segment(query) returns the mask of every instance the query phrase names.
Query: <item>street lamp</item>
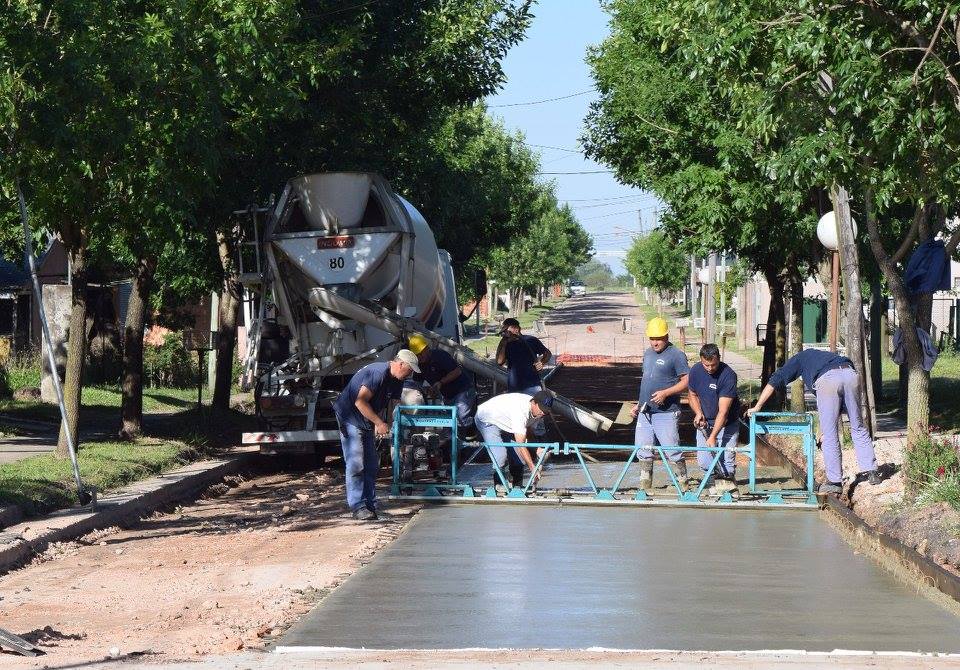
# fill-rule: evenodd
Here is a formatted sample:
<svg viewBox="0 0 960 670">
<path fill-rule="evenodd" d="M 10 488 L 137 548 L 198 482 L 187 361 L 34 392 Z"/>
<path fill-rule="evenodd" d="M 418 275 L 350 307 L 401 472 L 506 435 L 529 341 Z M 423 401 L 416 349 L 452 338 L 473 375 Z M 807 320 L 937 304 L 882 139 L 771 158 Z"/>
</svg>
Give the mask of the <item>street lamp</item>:
<svg viewBox="0 0 960 670">
<path fill-rule="evenodd" d="M 834 211 L 829 211 L 819 219 L 817 227 L 817 236 L 822 245 L 831 252 L 831 301 L 829 317 L 829 346 L 831 351 L 837 352 L 839 305 L 840 259 L 838 251 L 839 247 L 839 231 L 837 219 Z M 857 231 L 856 222 L 851 218 L 854 237 Z"/>
</svg>

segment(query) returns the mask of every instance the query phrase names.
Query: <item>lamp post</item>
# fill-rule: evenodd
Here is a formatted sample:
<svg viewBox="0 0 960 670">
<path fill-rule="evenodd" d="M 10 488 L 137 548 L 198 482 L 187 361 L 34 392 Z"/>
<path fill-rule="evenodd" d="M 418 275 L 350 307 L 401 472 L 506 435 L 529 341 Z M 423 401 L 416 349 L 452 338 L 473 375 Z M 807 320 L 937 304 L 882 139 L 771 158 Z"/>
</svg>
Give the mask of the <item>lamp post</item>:
<svg viewBox="0 0 960 670">
<path fill-rule="evenodd" d="M 829 314 L 829 346 L 831 351 L 836 352 L 838 348 L 839 292 L 840 274 L 839 239 L 838 224 L 834 210 L 823 215 L 818 222 L 817 229 L 817 236 L 822 245 L 831 252 L 831 300 Z M 856 235 L 856 222 L 851 218 L 854 235 Z"/>
</svg>

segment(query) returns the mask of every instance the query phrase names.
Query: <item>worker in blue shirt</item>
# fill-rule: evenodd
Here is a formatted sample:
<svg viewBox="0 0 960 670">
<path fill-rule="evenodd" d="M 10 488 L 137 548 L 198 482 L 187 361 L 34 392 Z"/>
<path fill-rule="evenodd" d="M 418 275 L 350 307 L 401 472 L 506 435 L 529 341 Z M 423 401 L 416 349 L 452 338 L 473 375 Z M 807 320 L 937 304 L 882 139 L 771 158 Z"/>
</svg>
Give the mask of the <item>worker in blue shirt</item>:
<svg viewBox="0 0 960 670">
<path fill-rule="evenodd" d="M 842 461 L 838 427 L 841 409 L 845 408 L 849 419 L 851 436 L 860 468 L 872 486 L 883 481 L 877 467 L 873 443 L 870 434 L 862 422 L 860 412 L 860 380 L 851 360 L 834 352 L 807 349 L 788 359 L 784 365 L 772 375 L 752 408 L 747 410 L 747 415 L 760 411 L 777 389 L 784 389 L 786 385 L 802 377 L 805 387 L 815 393 L 822 435 L 822 448 L 827 480 L 817 489 L 821 493 L 841 493 L 843 478 Z"/>
<path fill-rule="evenodd" d="M 536 337 L 522 334 L 518 319 L 508 318 L 502 322 L 501 339 L 496 352 L 496 360 L 499 365 L 505 365 L 508 369 L 507 392 L 518 392 L 533 395 L 542 389 L 540 372 L 552 356 L 550 350 Z"/>
<path fill-rule="evenodd" d="M 422 374 L 412 376 L 417 385 L 423 382 L 429 385 L 432 396 L 442 396 L 444 404 L 456 406 L 458 427 L 465 432 L 460 436 L 465 436 L 473 430 L 476 408 L 477 394 L 472 375 L 463 369 L 449 353 L 440 349 L 432 349 L 425 337 L 416 333 L 408 338 L 408 347 L 418 358 Z"/>
<path fill-rule="evenodd" d="M 679 444 L 678 424 L 680 413 L 680 394 L 687 389 L 689 367 L 686 355 L 670 343 L 667 323 L 662 317 L 656 317 L 648 323 L 646 331 L 650 346 L 644 353 L 638 405 L 632 411 L 637 420 L 635 435 L 635 445 L 642 447 L 638 454 L 640 465 L 640 488 L 646 490 L 652 488 L 653 466 L 653 445 L 674 446 Z M 666 450 L 666 455 L 681 486 L 685 486 L 687 479 L 687 471 L 682 449 Z"/>
<path fill-rule="evenodd" d="M 392 361 L 369 364 L 354 374 L 333 405 L 334 412 L 338 423 L 345 466 L 345 481 L 347 502 L 355 518 L 359 520 L 377 520 L 375 484 L 379 466 L 379 459 L 375 442 L 375 437 L 386 437 L 390 432 L 390 426 L 380 417 L 390 401 L 400 398 L 403 381 L 413 373 L 420 372 L 417 356 L 407 349 L 401 349 Z"/>
<path fill-rule="evenodd" d="M 738 421 L 740 413 L 737 386 L 737 375 L 731 367 L 721 361 L 719 348 L 714 343 L 707 343 L 700 348 L 700 361 L 691 367 L 688 379 L 689 391 L 688 398 L 691 409 L 694 413 L 694 424 L 697 429 L 696 440 L 698 447 L 725 448 L 714 473 L 709 470 L 716 453 L 712 451 L 697 451 L 697 459 L 705 478 L 714 477 L 714 491 L 720 493 L 735 490 L 735 461 L 739 427 Z"/>
</svg>

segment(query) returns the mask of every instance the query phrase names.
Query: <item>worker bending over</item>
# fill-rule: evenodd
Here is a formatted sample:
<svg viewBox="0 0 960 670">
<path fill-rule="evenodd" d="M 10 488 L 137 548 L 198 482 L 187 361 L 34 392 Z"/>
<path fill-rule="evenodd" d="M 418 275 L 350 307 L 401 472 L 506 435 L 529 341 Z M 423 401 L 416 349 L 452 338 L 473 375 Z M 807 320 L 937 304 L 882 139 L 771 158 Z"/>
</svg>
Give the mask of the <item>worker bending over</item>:
<svg viewBox="0 0 960 670">
<path fill-rule="evenodd" d="M 522 393 L 507 393 L 495 396 L 479 406 L 476 416 L 476 426 L 488 448 L 492 460 L 502 469 L 507 461 L 507 447 L 489 445 L 511 442 L 522 444 L 528 442 L 528 431 L 534 422 L 540 419 L 550 412 L 554 401 L 552 395 L 547 391 L 541 390 L 532 396 Z M 535 463 L 528 448 L 521 447 L 513 449 L 532 474 L 535 468 Z M 519 483 L 512 468 L 511 470 L 512 486 L 522 485 L 522 465 Z M 493 474 L 494 484 L 498 482 L 495 470 Z M 507 439 L 503 440 L 503 433 L 510 434 Z"/>
<path fill-rule="evenodd" d="M 444 404 L 456 406 L 458 427 L 467 435 L 473 431 L 477 397 L 474 381 L 471 374 L 463 369 L 448 352 L 438 349 L 432 349 L 426 338 L 418 334 L 413 334 L 408 341 L 409 349 L 417 356 L 421 373 L 413 376 L 414 382 L 424 382 L 430 385 L 431 396 L 442 396 Z"/>
<path fill-rule="evenodd" d="M 719 492 L 735 490 L 735 463 L 739 426 L 738 420 L 740 413 L 737 385 L 737 373 L 721 360 L 719 348 L 714 343 L 707 343 L 700 348 L 700 361 L 691 368 L 688 377 L 689 403 L 694 415 L 694 424 L 697 429 L 696 440 L 698 447 L 724 448 L 724 452 L 714 471 L 709 470 L 717 452 L 697 451 L 698 463 L 706 479 L 714 476 L 714 491 Z"/>
<path fill-rule="evenodd" d="M 760 411 L 777 389 L 785 389 L 786 385 L 801 377 L 806 388 L 815 393 L 822 434 L 822 448 L 827 480 L 817 489 L 821 493 L 841 493 L 843 478 L 842 461 L 838 427 L 841 408 L 845 407 L 849 419 L 851 436 L 860 470 L 866 473 L 871 485 L 879 484 L 883 479 L 877 469 L 874 448 L 870 434 L 862 422 L 860 412 L 860 380 L 851 360 L 836 353 L 812 349 L 807 349 L 791 357 L 779 370 L 775 371 L 762 391 L 753 407 L 747 410 L 747 415 Z"/>
<path fill-rule="evenodd" d="M 688 362 L 685 354 L 670 343 L 667 323 L 663 318 L 657 317 L 648 322 L 646 331 L 650 346 L 644 353 L 638 405 L 633 411 L 633 415 L 638 418 L 635 434 L 635 445 L 642 447 L 638 455 L 640 462 L 640 488 L 646 490 L 652 488 L 653 464 L 653 445 L 676 446 L 679 442 L 678 422 L 680 414 L 680 394 L 687 389 Z M 686 464 L 681 450 L 672 450 L 665 452 L 682 487 L 686 484 L 687 477 Z"/>
<path fill-rule="evenodd" d="M 389 402 L 400 398 L 403 381 L 413 373 L 420 373 L 417 356 L 411 350 L 401 349 L 392 361 L 369 364 L 354 374 L 333 405 L 334 412 L 338 423 L 345 466 L 345 481 L 347 502 L 355 518 L 361 520 L 373 520 L 377 519 L 375 484 L 380 463 L 374 438 L 388 436 L 391 428 L 381 417 Z"/>
</svg>

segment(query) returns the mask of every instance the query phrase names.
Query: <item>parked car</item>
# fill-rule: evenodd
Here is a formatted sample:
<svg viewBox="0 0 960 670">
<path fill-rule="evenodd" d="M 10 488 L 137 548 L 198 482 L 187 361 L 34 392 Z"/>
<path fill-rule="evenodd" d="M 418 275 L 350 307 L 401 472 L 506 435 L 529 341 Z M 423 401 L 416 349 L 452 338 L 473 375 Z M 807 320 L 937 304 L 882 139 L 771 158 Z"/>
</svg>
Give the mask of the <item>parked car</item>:
<svg viewBox="0 0 960 670">
<path fill-rule="evenodd" d="M 568 288 L 568 296 L 581 296 L 586 294 L 586 287 L 583 282 L 579 281 L 571 282 Z"/>
</svg>

